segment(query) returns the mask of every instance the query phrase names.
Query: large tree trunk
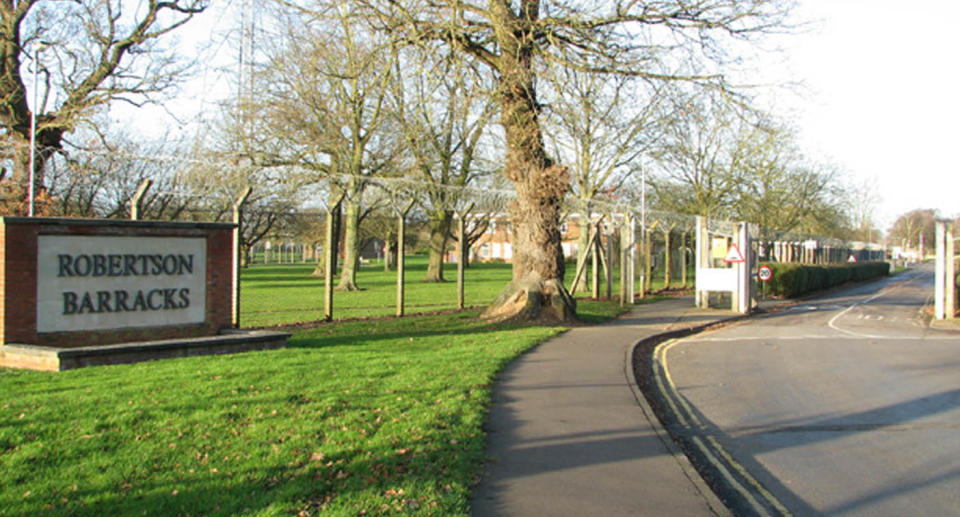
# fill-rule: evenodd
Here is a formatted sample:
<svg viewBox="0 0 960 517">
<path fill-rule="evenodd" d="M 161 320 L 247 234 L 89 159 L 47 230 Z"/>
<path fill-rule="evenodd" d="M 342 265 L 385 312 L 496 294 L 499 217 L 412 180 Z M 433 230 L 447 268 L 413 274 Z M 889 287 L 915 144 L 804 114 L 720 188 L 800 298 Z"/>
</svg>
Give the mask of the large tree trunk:
<svg viewBox="0 0 960 517">
<path fill-rule="evenodd" d="M 569 187 L 568 170 L 552 163 L 546 154 L 538 120 L 539 106 L 536 98 L 532 68 L 533 50 L 526 36 L 513 31 L 514 16 L 505 5 L 497 5 L 498 38 L 502 39 L 503 52 L 500 58 L 499 100 L 501 109 L 501 123 L 504 128 L 507 146 L 504 173 L 515 185 L 518 197 L 509 210 L 514 233 L 513 279 L 483 315 L 485 319 L 496 321 L 511 321 L 566 322 L 575 320 L 576 302 L 564 287 L 564 264 L 559 227 L 561 202 Z"/>
<path fill-rule="evenodd" d="M 344 257 L 337 289 L 343 291 L 350 291 L 359 290 L 356 279 L 357 271 L 359 264 L 359 218 L 360 212 L 359 199 L 354 199 L 345 200 L 344 229 Z"/>
<path fill-rule="evenodd" d="M 430 244 L 427 273 L 424 279 L 425 282 L 444 282 L 443 269 L 443 258 L 447 247 L 453 216 L 452 211 L 446 210 L 437 210 L 430 214 Z"/>
<path fill-rule="evenodd" d="M 566 322 L 575 320 L 576 302 L 564 286 L 565 265 L 560 244 L 559 213 L 561 195 L 556 195 L 565 187 L 567 174 L 564 168 L 556 165 L 529 171 L 526 177 L 517 182 L 517 200 L 509 210 L 514 231 L 513 279 L 483 315 L 485 319 L 500 321 Z"/>
</svg>

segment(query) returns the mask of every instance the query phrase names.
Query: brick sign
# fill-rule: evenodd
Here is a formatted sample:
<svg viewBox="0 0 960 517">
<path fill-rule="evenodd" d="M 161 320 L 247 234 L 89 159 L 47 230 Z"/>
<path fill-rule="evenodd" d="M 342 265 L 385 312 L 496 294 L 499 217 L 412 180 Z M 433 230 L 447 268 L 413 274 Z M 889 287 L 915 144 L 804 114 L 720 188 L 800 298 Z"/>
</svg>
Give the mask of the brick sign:
<svg viewBox="0 0 960 517">
<path fill-rule="evenodd" d="M 137 221 L 2 217 L 0 221 L 0 348 L 8 344 L 69 348 L 159 340 L 214 336 L 232 326 L 233 271 L 236 258 L 233 241 L 235 225 L 222 223 Z"/>
<path fill-rule="evenodd" d="M 202 238 L 107 236 L 40 235 L 37 242 L 37 332 L 83 331 L 121 328 L 197 324 L 203 323 L 206 315 L 206 240 Z"/>
</svg>

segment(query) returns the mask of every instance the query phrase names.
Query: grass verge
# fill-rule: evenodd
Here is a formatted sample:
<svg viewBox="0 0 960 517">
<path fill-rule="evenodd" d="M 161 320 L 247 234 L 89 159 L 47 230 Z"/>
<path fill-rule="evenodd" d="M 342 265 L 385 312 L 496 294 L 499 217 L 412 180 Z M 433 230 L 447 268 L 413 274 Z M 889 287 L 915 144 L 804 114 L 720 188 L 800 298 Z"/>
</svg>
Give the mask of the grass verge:
<svg viewBox="0 0 960 517">
<path fill-rule="evenodd" d="M 476 311 L 399 319 L 388 318 L 332 324 L 296 333 L 285 350 L 201 357 L 50 373 L 0 369 L 0 390 L 7 394 L 0 408 L 0 508 L 9 515 L 310 515 L 322 512 L 333 515 L 404 513 L 424 515 L 467 515 L 469 491 L 484 461 L 483 426 L 495 374 L 511 359 L 564 329 L 553 327 L 492 327 L 476 320 Z M 615 303 L 581 302 L 579 312 L 592 321 L 604 320 L 621 312 Z"/>
<path fill-rule="evenodd" d="M 307 263 L 292 264 L 256 264 L 243 270 L 241 288 L 241 324 L 246 327 L 270 326 L 320 320 L 323 316 L 323 278 L 309 276 L 316 265 Z M 396 271 L 384 272 L 381 264 L 363 265 L 358 274 L 358 283 L 362 290 L 349 292 L 339 291 L 334 292 L 334 319 L 352 319 L 364 317 L 393 315 L 396 309 Z M 448 282 L 430 283 L 422 281 L 427 269 L 427 258 L 421 254 L 407 257 L 405 301 L 406 313 L 411 314 L 456 309 L 456 264 L 446 264 L 443 271 Z M 470 307 L 482 307 L 491 303 L 512 278 L 511 264 L 487 263 L 473 263 L 465 272 L 465 306 Z M 619 285 L 619 270 L 615 270 L 612 295 L 617 296 Z M 653 290 L 663 288 L 663 278 L 654 276 Z M 570 269 L 568 278 L 574 274 Z"/>
</svg>

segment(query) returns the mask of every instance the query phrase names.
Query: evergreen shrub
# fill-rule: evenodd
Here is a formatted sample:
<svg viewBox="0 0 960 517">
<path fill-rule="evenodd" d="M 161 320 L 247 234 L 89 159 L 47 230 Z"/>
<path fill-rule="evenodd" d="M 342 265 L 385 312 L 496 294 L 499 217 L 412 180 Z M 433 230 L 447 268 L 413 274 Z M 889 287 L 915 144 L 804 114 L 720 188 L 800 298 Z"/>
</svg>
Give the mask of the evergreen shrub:
<svg viewBox="0 0 960 517">
<path fill-rule="evenodd" d="M 886 276 L 889 272 L 889 265 L 885 262 L 864 262 L 826 265 L 809 265 L 790 263 L 765 263 L 773 270 L 773 275 L 766 288 L 768 293 L 775 296 L 786 298 L 795 298 L 813 292 L 837 286 L 852 281 L 863 281 Z"/>
</svg>

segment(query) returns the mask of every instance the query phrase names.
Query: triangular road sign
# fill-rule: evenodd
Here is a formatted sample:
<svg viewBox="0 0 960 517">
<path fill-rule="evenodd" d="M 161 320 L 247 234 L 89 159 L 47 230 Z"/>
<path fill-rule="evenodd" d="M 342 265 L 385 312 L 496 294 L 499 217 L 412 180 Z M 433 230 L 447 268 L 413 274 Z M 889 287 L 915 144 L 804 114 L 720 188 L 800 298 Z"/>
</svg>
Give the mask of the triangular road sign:
<svg viewBox="0 0 960 517">
<path fill-rule="evenodd" d="M 854 254 L 850 254 L 848 259 L 847 262 L 852 263 L 858 262 L 857 261 L 857 259 L 855 255 Z"/>
<path fill-rule="evenodd" d="M 740 263 L 745 262 L 745 259 L 738 247 L 734 242 L 730 247 L 726 255 L 723 260 L 723 262 L 728 263 Z"/>
</svg>

